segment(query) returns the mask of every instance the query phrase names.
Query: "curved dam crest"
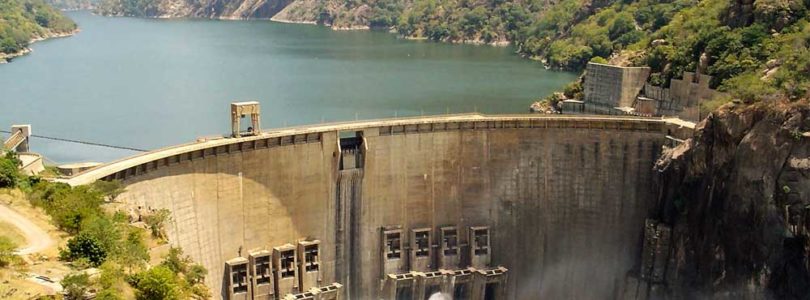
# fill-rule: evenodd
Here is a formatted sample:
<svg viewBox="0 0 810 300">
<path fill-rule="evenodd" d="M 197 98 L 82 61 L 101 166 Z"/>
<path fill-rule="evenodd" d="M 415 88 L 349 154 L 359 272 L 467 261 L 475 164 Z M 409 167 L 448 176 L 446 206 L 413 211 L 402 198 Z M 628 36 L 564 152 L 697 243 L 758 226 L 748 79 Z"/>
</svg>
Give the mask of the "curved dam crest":
<svg viewBox="0 0 810 300">
<path fill-rule="evenodd" d="M 384 299 L 406 295 L 422 300 L 420 293 L 447 291 L 476 299 L 491 297 L 498 299 L 603 299 L 620 297 L 626 272 L 639 262 L 644 220 L 657 200 L 652 167 L 669 135 L 678 136 L 692 130 L 679 122 L 663 119 L 628 117 L 470 114 L 329 124 L 272 131 L 256 136 L 207 140 L 158 150 L 98 167 L 66 180 L 71 185 L 87 184 L 99 179 L 121 179 L 127 190 L 118 198 L 132 205 L 172 211 L 171 225 L 167 227 L 169 241 L 210 270 L 206 283 L 218 298 L 240 299 L 241 285 L 252 300 L 271 293 L 281 296 L 339 283 L 345 299 Z M 270 292 L 261 288 L 255 266 L 261 265 L 262 252 L 273 259 Z M 473 270 L 475 279 L 465 286 L 465 270 Z M 250 266 L 249 275 L 240 278 L 241 265 Z M 296 259 L 284 260 L 289 249 Z M 285 285 L 285 274 L 296 279 Z"/>
</svg>

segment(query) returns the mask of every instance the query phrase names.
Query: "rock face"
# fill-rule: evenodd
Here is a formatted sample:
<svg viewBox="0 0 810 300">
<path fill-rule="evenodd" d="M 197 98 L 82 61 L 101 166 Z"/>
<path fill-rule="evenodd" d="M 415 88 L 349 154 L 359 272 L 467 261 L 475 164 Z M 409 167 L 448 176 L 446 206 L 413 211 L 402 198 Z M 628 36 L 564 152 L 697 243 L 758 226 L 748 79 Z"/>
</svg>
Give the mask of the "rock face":
<svg viewBox="0 0 810 300">
<path fill-rule="evenodd" d="M 699 124 L 695 136 L 678 147 L 665 151 L 655 167 L 659 172 L 660 197 L 658 209 L 653 218 L 672 229 L 667 252 L 662 260 L 667 262 L 663 280 L 650 285 L 650 299 L 662 295 L 674 299 L 810 299 L 810 270 L 808 266 L 808 230 L 810 226 L 810 134 L 810 106 L 805 103 L 767 103 L 745 108 L 725 107 L 709 116 Z"/>
<path fill-rule="evenodd" d="M 239 1 L 217 0 L 160 0 L 146 4 L 127 5 L 127 1 L 107 1 L 98 7 L 98 12 L 105 15 L 152 17 L 166 18 L 183 17 L 226 19 L 269 19 L 285 8 L 293 0 L 247 0 Z"/>
</svg>

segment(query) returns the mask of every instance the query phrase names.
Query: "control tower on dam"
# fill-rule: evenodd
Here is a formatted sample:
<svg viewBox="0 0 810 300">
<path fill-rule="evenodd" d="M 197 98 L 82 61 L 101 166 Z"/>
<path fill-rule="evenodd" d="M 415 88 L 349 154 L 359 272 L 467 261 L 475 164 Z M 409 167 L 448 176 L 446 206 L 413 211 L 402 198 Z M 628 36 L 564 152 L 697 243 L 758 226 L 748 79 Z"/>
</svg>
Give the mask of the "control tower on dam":
<svg viewBox="0 0 810 300">
<path fill-rule="evenodd" d="M 234 138 L 211 139 L 162 149 L 96 167 L 67 180 L 72 185 L 88 184 L 96 180 L 121 180 L 127 189 L 118 199 L 140 207 L 171 210 L 167 232 L 171 245 L 179 247 L 210 271 L 206 282 L 217 299 L 425 299 L 438 291 L 459 299 L 612 299 L 621 297 L 626 273 L 639 263 L 645 216 L 656 201 L 653 165 L 669 136 L 685 135 L 692 130 L 676 122 L 658 118 L 544 115 L 491 115 L 469 114 L 324 124 L 267 131 L 252 130 L 241 135 L 235 122 Z"/>
</svg>

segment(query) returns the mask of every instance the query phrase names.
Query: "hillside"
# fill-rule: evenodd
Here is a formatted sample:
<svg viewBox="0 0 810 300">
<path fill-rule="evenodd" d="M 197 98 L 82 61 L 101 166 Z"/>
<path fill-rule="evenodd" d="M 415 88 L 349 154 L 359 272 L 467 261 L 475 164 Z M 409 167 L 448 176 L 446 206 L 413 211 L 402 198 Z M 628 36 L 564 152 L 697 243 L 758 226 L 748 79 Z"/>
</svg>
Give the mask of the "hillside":
<svg viewBox="0 0 810 300">
<path fill-rule="evenodd" d="M 740 0 L 626 0 L 562 0 L 558 2 L 527 0 L 510 2 L 497 0 L 460 1 L 438 0 L 279 0 L 275 1 L 233 0 L 214 2 L 194 0 L 105 0 L 99 12 L 103 14 L 156 17 L 268 18 L 283 22 L 316 23 L 339 29 L 357 29 L 378 28 L 395 30 L 403 37 L 460 43 L 513 44 L 520 55 L 544 62 L 550 68 L 579 71 L 592 59 L 604 61 L 609 59 L 624 65 L 651 66 L 653 73 L 652 84 L 665 84 L 672 78 L 679 78 L 684 71 L 698 71 L 713 76 L 712 87 L 730 92 L 733 96 L 747 100 L 778 91 L 792 99 L 806 97 L 808 81 L 807 68 L 810 56 L 807 51 L 810 28 L 807 12 L 807 3 L 801 0 L 760 0 L 753 4 Z"/>
<path fill-rule="evenodd" d="M 256 19 L 269 18 L 277 13 L 289 4 L 292 0 L 244 0 L 234 1 L 228 0 L 224 1 L 204 0 L 101 0 L 96 7 L 96 12 L 103 15 L 116 16 L 155 17 L 165 18 L 184 17 L 226 19 Z"/>
<path fill-rule="evenodd" d="M 41 0 L 0 0 L 0 63 L 4 62 L 9 58 L 23 54 L 28 51 L 27 47 L 32 41 L 42 39 L 72 34 L 77 28 L 76 24 L 64 15 Z"/>
<path fill-rule="evenodd" d="M 98 2 L 97 0 L 47 0 L 47 3 L 56 8 L 62 10 L 84 10 L 93 9 Z"/>
</svg>

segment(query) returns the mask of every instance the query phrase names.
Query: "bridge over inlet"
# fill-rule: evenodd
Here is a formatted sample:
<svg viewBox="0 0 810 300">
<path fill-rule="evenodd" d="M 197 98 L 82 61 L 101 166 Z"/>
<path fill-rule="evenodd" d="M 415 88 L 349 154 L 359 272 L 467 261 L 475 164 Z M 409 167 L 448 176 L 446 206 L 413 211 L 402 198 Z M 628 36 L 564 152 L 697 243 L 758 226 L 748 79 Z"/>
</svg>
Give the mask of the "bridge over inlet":
<svg viewBox="0 0 810 300">
<path fill-rule="evenodd" d="M 206 282 L 219 299 L 269 299 L 308 292 L 327 294 L 333 290 L 347 299 L 414 298 L 440 291 L 468 299 L 560 299 L 599 299 L 619 297 L 626 272 L 638 262 L 644 220 L 657 198 L 652 166 L 664 145 L 689 137 L 694 125 L 673 119 L 620 116 L 552 115 L 496 115 L 464 114 L 322 124 L 270 130 L 243 137 L 206 139 L 153 151 L 105 164 L 62 180 L 71 185 L 89 184 L 97 180 L 120 180 L 128 189 L 118 199 L 134 206 L 172 211 L 167 231 L 171 245 L 180 247 L 210 271 Z"/>
</svg>

